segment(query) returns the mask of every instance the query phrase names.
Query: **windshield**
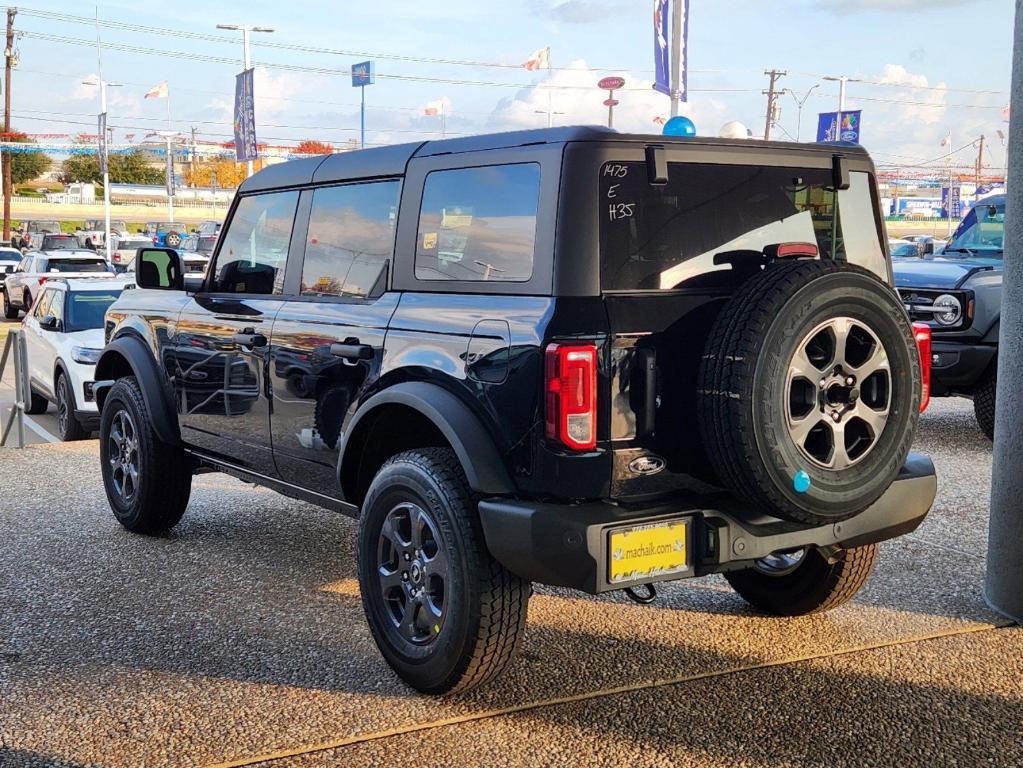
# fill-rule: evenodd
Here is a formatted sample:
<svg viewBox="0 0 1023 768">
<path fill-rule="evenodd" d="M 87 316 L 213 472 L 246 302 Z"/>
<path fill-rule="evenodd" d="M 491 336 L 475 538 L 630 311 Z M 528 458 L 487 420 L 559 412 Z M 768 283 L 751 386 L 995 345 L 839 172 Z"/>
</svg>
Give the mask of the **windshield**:
<svg viewBox="0 0 1023 768">
<path fill-rule="evenodd" d="M 28 222 L 27 231 L 34 232 L 60 232 L 60 224 L 55 220 L 50 221 L 43 220 Z"/>
<path fill-rule="evenodd" d="M 69 235 L 55 236 L 46 235 L 42 239 L 41 250 L 75 250 L 80 248 L 77 238 Z"/>
<path fill-rule="evenodd" d="M 9 262 L 20 262 L 23 257 L 19 251 L 10 249 L 0 249 L 0 261 Z"/>
<path fill-rule="evenodd" d="M 893 258 L 914 258 L 920 256 L 920 249 L 916 243 L 911 242 L 892 244 L 890 247 L 890 253 Z"/>
<path fill-rule="evenodd" d="M 50 272 L 56 272 L 60 273 L 71 272 L 108 272 L 108 267 L 106 262 L 103 258 L 91 259 L 69 259 L 53 258 L 48 261 L 47 270 Z"/>
<path fill-rule="evenodd" d="M 127 231 L 127 224 L 123 221 L 112 220 L 110 223 L 110 227 L 112 230 Z"/>
<path fill-rule="evenodd" d="M 67 317 L 66 330 L 70 332 L 102 328 L 106 310 L 121 294 L 120 290 L 114 291 L 93 291 L 74 293 L 70 295 L 67 304 Z"/>
<path fill-rule="evenodd" d="M 602 288 L 606 290 L 664 290 L 713 285 L 722 287 L 737 284 L 763 263 L 765 248 L 792 243 L 802 254 L 842 259 L 871 270 L 887 282 L 888 270 L 879 233 L 869 176 L 863 172 L 850 173 L 850 189 L 839 191 L 837 211 L 831 170 L 721 164 L 669 163 L 668 184 L 649 184 L 645 162 L 608 163 L 601 169 L 599 190 Z"/>
<path fill-rule="evenodd" d="M 992 258 L 1002 258 L 1005 206 L 1004 199 L 994 203 L 979 202 L 971 209 L 957 229 L 952 240 L 945 248 L 942 255 L 948 258 L 967 258 L 971 256 L 982 256 Z"/>
</svg>

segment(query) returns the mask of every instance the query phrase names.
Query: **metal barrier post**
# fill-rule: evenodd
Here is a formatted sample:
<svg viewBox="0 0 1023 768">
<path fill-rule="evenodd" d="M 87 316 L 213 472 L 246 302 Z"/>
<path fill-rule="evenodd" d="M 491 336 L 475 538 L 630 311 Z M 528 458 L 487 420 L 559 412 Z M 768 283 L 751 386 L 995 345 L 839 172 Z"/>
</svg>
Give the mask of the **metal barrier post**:
<svg viewBox="0 0 1023 768">
<path fill-rule="evenodd" d="M 18 448 L 25 448 L 24 415 L 26 404 L 31 400 L 31 393 L 29 383 L 26 347 L 21 329 L 16 329 L 9 332 L 0 361 L 0 379 L 2 379 L 8 361 L 13 359 L 15 382 L 14 381 L 15 402 L 12 407 L 0 438 L 0 446 L 6 446 L 8 438 L 13 426 L 17 423 Z"/>
<path fill-rule="evenodd" d="M 1004 270 L 996 400 L 996 415 L 985 599 L 991 607 L 1018 622 L 1023 622 L 1023 480 L 1023 442 L 1017 433 L 1023 416 L 1023 338 L 1023 263 L 1019 262 L 1023 254 L 1023 0 L 1016 0 L 1015 41 L 1011 90 L 1010 137 L 1008 144 L 1008 173 L 1015 183 L 1007 186 L 1004 247 Z"/>
</svg>

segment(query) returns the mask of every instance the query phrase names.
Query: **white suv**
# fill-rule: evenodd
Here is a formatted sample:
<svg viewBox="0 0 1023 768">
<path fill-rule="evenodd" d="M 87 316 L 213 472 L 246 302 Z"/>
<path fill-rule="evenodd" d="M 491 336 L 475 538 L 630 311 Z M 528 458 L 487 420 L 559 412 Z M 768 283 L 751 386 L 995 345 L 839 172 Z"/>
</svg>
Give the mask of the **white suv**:
<svg viewBox="0 0 1023 768">
<path fill-rule="evenodd" d="M 82 439 L 98 428 L 99 416 L 92 389 L 95 366 L 104 345 L 104 317 L 106 310 L 132 282 L 110 276 L 102 278 L 52 278 L 45 283 L 24 324 L 32 398 L 27 412 L 34 415 L 45 412 L 50 401 L 56 404 L 60 438 L 66 441 Z"/>
<path fill-rule="evenodd" d="M 6 319 L 16 319 L 21 310 L 28 314 L 43 285 L 49 280 L 62 275 L 67 276 L 101 274 L 110 276 L 113 270 L 103 257 L 86 250 L 55 250 L 46 252 L 40 251 L 27 253 L 14 271 L 6 276 L 3 291 L 3 309 Z"/>
</svg>

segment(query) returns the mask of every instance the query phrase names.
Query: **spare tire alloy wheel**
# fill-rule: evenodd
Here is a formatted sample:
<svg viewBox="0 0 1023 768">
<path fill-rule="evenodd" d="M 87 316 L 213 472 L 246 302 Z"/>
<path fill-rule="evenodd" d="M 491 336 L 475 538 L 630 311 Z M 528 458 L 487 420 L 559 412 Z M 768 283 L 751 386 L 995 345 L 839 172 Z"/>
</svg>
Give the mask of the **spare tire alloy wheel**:
<svg viewBox="0 0 1023 768">
<path fill-rule="evenodd" d="M 862 460 L 878 442 L 887 422 L 891 400 L 890 364 L 884 346 L 867 324 L 849 317 L 837 317 L 825 321 L 809 331 L 797 347 L 789 363 L 787 424 L 790 437 L 803 456 L 818 467 L 839 470 L 844 469 Z"/>
<path fill-rule="evenodd" d="M 700 368 L 697 406 L 701 435 L 719 482 L 758 512 L 803 524 L 820 525 L 853 517 L 874 503 L 888 488 L 906 461 L 916 424 L 920 394 L 919 362 L 908 316 L 893 290 L 868 271 L 843 263 L 816 260 L 772 264 L 744 284 L 721 310 L 708 338 Z"/>
<path fill-rule="evenodd" d="M 182 240 L 180 234 L 175 231 L 172 231 L 167 233 L 165 240 L 166 245 L 172 248 L 177 248 L 181 244 Z"/>
</svg>

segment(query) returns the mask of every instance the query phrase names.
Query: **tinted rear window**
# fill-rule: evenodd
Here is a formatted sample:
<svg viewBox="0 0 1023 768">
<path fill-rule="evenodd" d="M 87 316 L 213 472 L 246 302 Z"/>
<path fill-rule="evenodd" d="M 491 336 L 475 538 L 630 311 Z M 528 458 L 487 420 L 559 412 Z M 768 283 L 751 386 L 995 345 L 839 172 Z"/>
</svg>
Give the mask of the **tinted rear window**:
<svg viewBox="0 0 1023 768">
<path fill-rule="evenodd" d="M 47 235 L 43 237 L 41 245 L 41 250 L 70 250 L 77 249 L 81 247 L 76 237 L 68 235 L 64 236 L 53 236 Z"/>
<path fill-rule="evenodd" d="M 105 260 L 101 258 L 93 259 L 69 259 L 51 258 L 47 263 L 46 270 L 50 272 L 107 272 L 108 268 Z"/>
<path fill-rule="evenodd" d="M 757 264 L 765 247 L 785 243 L 804 243 L 815 247 L 821 258 L 836 257 L 866 267 L 887 280 L 887 267 L 877 227 L 869 177 L 863 173 L 852 173 L 850 189 L 839 192 L 837 212 L 830 170 L 732 165 L 669 163 L 669 183 L 660 185 L 648 184 L 645 162 L 607 163 L 600 172 L 600 222 L 603 290 L 663 290 L 704 285 L 728 285 L 741 279 L 730 263 Z"/>
</svg>

